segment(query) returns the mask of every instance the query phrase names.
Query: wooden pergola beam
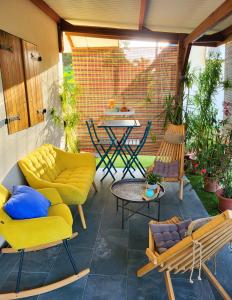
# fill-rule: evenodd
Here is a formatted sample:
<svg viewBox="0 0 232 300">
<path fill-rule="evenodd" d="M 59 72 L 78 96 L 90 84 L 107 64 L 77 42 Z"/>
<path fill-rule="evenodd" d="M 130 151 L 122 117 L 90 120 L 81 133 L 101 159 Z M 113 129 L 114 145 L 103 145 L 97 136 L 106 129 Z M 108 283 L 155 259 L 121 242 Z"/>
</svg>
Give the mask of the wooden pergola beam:
<svg viewBox="0 0 232 300">
<path fill-rule="evenodd" d="M 168 42 L 173 44 L 177 44 L 179 40 L 179 33 L 159 32 L 155 32 L 142 27 L 142 30 L 120 29 L 113 28 L 99 27 L 82 26 L 74 25 L 62 19 L 60 25 L 61 31 L 70 33 L 73 35 L 92 37 L 104 38 L 113 39 L 123 39 L 127 40 L 130 39 L 153 40 L 158 40 Z"/>
<path fill-rule="evenodd" d="M 144 22 L 146 13 L 146 11 L 148 0 L 140 0 L 140 11 L 139 20 L 138 29 L 141 30 L 142 30 L 143 26 L 144 26 Z"/>
<path fill-rule="evenodd" d="M 198 26 L 187 36 L 184 42 L 184 46 L 186 47 L 197 40 L 206 32 L 212 28 L 227 17 L 232 14 L 232 0 L 227 0 L 221 5 L 212 13 Z"/>
<path fill-rule="evenodd" d="M 30 0 L 31 2 L 41 10 L 48 16 L 57 23 L 59 23 L 61 21 L 61 17 L 49 6 L 42 0 Z"/>
</svg>

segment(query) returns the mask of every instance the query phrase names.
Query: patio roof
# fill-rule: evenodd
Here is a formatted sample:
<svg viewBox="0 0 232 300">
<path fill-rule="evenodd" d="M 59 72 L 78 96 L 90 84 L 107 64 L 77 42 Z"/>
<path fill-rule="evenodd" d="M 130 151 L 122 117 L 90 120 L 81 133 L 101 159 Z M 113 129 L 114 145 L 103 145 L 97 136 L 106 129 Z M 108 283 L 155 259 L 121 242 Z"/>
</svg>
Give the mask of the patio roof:
<svg viewBox="0 0 232 300">
<path fill-rule="evenodd" d="M 30 0 L 32 2 L 54 20 L 58 25 L 58 34 L 59 50 L 63 52 L 63 32 L 73 35 L 114 39 L 139 39 L 141 40 L 146 39 L 163 41 L 179 45 L 179 54 L 178 58 L 176 99 L 178 99 L 181 86 L 181 79 L 184 76 L 191 48 L 192 45 L 209 46 L 215 47 L 230 40 L 232 35 L 232 0 L 190 0 L 186 1 L 178 0 L 126 0 L 103 0 L 99 1 L 95 0 L 87 1 L 81 0 L 77 1 L 67 0 Z"/>
</svg>

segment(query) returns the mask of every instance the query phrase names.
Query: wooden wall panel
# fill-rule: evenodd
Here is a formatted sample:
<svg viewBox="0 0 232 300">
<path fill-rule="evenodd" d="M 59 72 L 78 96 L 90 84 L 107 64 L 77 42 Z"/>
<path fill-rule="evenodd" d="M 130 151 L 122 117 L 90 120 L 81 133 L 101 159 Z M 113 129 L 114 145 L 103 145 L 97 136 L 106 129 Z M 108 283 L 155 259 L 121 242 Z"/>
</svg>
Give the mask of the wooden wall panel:
<svg viewBox="0 0 232 300">
<path fill-rule="evenodd" d="M 40 122 L 44 121 L 42 93 L 41 89 L 40 74 L 39 70 L 40 66 L 39 54 L 37 50 L 37 46 L 26 41 L 22 41 L 23 57 L 24 59 L 25 73 L 26 91 L 28 100 L 29 114 L 30 125 L 33 126 Z"/>
<path fill-rule="evenodd" d="M 8 123 L 8 128 L 9 134 L 25 129 L 29 126 L 28 115 L 27 102 L 25 88 L 24 76 L 22 56 L 21 46 L 21 42 L 19 38 L 0 30 L 0 66 L 4 93 L 6 112 L 8 119 L 12 117 L 18 116 L 21 120 L 15 120 Z"/>
</svg>

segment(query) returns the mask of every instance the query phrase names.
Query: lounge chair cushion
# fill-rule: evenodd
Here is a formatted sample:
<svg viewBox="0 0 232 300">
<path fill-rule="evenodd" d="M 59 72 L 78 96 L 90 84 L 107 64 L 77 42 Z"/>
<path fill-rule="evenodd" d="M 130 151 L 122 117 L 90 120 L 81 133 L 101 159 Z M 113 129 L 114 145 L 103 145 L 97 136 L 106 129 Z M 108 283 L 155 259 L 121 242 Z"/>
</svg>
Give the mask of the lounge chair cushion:
<svg viewBox="0 0 232 300">
<path fill-rule="evenodd" d="M 156 160 L 155 165 L 153 169 L 153 172 L 161 176 L 161 177 L 168 178 L 174 178 L 179 176 L 179 163 L 177 159 L 176 161 L 168 162 L 157 161 Z"/>
<path fill-rule="evenodd" d="M 173 144 L 183 144 L 184 142 L 185 136 L 182 134 L 180 134 L 172 132 L 166 131 L 164 136 L 164 140 L 168 143 Z"/>
<path fill-rule="evenodd" d="M 158 253 L 162 253 L 166 251 L 168 249 L 176 244 L 184 238 L 188 229 L 188 227 L 191 222 L 191 220 L 187 220 L 176 224 L 150 224 L 150 226 L 153 236 L 155 244 L 155 247 Z"/>
</svg>

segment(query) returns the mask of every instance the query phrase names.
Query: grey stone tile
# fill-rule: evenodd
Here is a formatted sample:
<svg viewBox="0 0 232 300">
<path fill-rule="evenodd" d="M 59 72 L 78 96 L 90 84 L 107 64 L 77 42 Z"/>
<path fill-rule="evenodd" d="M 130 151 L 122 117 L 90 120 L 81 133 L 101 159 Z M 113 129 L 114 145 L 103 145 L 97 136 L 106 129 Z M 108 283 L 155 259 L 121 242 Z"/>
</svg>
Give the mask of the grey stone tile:
<svg viewBox="0 0 232 300">
<path fill-rule="evenodd" d="M 229 250 L 228 245 L 227 245 L 217 254 L 216 261 L 216 276 L 214 273 L 214 265 L 212 259 L 208 264 L 208 265 L 211 271 L 215 276 L 226 291 L 232 298 L 232 287 L 231 283 L 232 273 L 232 269 L 228 266 L 231 266 L 232 262 L 232 253 L 230 249 Z M 220 297 L 217 291 L 213 286 L 211 283 L 210 283 L 214 293 L 215 297 L 215 299 L 220 299 Z"/>
<path fill-rule="evenodd" d="M 83 229 L 79 215 L 77 215 L 74 221 L 73 228 L 73 232 L 77 231 L 78 233 L 78 241 L 82 247 L 86 247 L 90 248 L 94 247 L 99 229 L 100 224 L 101 220 L 101 214 L 89 212 L 84 212 L 87 226 L 86 230 Z"/>
<path fill-rule="evenodd" d="M 129 249 L 133 249 L 146 251 L 145 250 L 148 245 L 148 225 L 149 219 L 145 217 L 138 215 L 136 215 L 132 217 L 129 222 Z"/>
<path fill-rule="evenodd" d="M 23 269 L 24 272 L 31 272 L 29 273 L 36 272 L 49 272 L 58 255 L 59 255 L 60 249 L 60 245 L 58 246 L 39 251 L 33 252 L 27 252 L 24 254 Z M 13 271 L 18 271 L 18 262 L 16 263 L 14 267 Z M 18 257 L 19 259 L 19 254 Z"/>
<path fill-rule="evenodd" d="M 108 276 L 94 275 L 90 275 L 88 278 L 87 285 L 84 294 L 83 300 L 120 300 L 126 300 L 126 278 L 127 277 L 118 275 Z"/>
<path fill-rule="evenodd" d="M 22 272 L 22 274 L 20 288 L 21 291 L 24 290 L 40 287 L 42 286 L 48 274 L 49 273 L 34 273 Z M 4 284 L 1 288 L 1 293 L 6 292 L 11 292 L 15 291 L 17 276 L 18 273 L 16 272 L 11 272 Z M 38 297 L 27 297 L 29 298 L 24 298 L 27 299 L 35 299 Z"/>
<path fill-rule="evenodd" d="M 94 253 L 92 262 L 91 267 L 91 274 L 98 274 L 111 275 L 115 274 L 126 275 L 127 267 L 127 259 L 128 237 L 128 232 L 118 229 L 110 229 L 103 232 L 98 236 L 95 248 L 94 249 Z"/>
<path fill-rule="evenodd" d="M 204 279 L 200 281 L 199 280 L 195 280 L 193 284 L 190 283 L 188 279 L 178 278 L 172 278 L 172 282 L 175 295 L 177 300 L 187 300 L 185 299 L 192 300 L 214 300 L 214 296 L 207 280 Z"/>
<path fill-rule="evenodd" d="M 6 279 L 9 275 L 18 261 L 19 255 L 18 253 L 14 254 L 1 254 L 0 257 L 0 264 L 1 268 L 0 275 L 0 289 L 4 283 Z"/>
<path fill-rule="evenodd" d="M 83 294 L 87 279 L 87 276 L 75 282 L 64 287 L 43 295 L 39 297 L 40 300 L 61 299 L 81 299 Z M 45 284 L 49 284 L 61 280 L 70 276 L 74 274 L 74 272 L 65 250 L 66 249 L 62 249 L 54 265 L 46 279 Z M 90 267 L 91 260 L 92 256 L 92 249 L 84 248 L 79 248 L 75 241 L 75 240 L 70 241 L 70 246 L 75 262 L 79 271 Z"/>
<path fill-rule="evenodd" d="M 70 262 L 67 254 L 64 248 L 62 248 L 59 255 L 56 260 L 46 280 L 46 284 L 55 282 L 62 279 L 67 277 L 73 275 L 74 273 L 72 266 Z M 93 255 L 93 251 L 92 249 L 84 248 L 79 248 L 77 244 L 76 245 L 75 240 L 72 240 L 68 243 L 70 243 L 70 248 L 75 261 L 77 267 L 80 271 L 82 270 L 90 267 L 92 255 Z"/>
<path fill-rule="evenodd" d="M 130 300 L 138 299 L 139 300 L 155 300 L 153 299 L 161 300 L 165 300 L 167 299 L 167 295 L 166 290 L 164 279 L 162 275 L 156 271 L 154 271 L 151 275 L 147 275 L 141 278 L 128 278 L 127 287 L 127 299 Z"/>
<path fill-rule="evenodd" d="M 75 282 L 64 287 L 60 288 L 56 290 L 39 296 L 38 299 L 39 300 L 62 300 L 66 299 L 71 300 L 77 300 L 82 299 L 83 294 L 85 285 L 87 281 L 87 277 L 83 278 L 81 278 L 81 279 Z"/>
</svg>

